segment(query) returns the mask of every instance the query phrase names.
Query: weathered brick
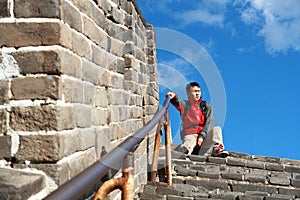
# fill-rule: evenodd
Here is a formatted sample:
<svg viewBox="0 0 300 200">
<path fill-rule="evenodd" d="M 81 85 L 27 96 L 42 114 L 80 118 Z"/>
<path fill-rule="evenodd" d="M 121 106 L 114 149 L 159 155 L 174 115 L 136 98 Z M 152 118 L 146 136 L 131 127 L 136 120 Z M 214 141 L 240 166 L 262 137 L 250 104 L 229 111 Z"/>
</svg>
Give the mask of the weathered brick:
<svg viewBox="0 0 300 200">
<path fill-rule="evenodd" d="M 31 131 L 50 130 L 55 130 L 57 129 L 57 125 L 56 112 L 55 108 L 51 106 L 43 106 L 39 107 L 37 106 L 34 106 L 30 107 L 12 107 L 11 109 L 10 120 L 10 125 L 13 130 L 20 131 Z"/>
<path fill-rule="evenodd" d="M 51 76 L 29 77 L 14 78 L 11 83 L 12 98 L 15 99 L 19 100 L 30 99 L 49 99 L 47 98 L 58 100 L 56 99 L 61 99 L 61 91 L 60 87 L 61 87 L 60 77 L 49 75 Z"/>
<path fill-rule="evenodd" d="M 82 78 L 82 66 L 80 58 L 73 53 L 64 49 L 59 49 L 59 57 L 61 68 L 62 74 L 71 76 L 77 78 Z"/>
<path fill-rule="evenodd" d="M 34 74 L 38 73 L 55 74 L 63 74 L 70 75 L 74 77 L 81 78 L 81 66 L 80 59 L 73 54 L 69 52 L 62 48 L 49 48 L 49 50 L 42 50 L 38 49 L 36 50 L 32 50 L 16 51 L 11 54 L 16 60 L 22 74 Z"/>
<path fill-rule="evenodd" d="M 75 29 L 80 32 L 82 32 L 82 24 L 81 15 L 78 9 L 75 9 L 77 8 L 68 2 L 70 1 L 62 0 L 61 3 L 61 19 L 65 22 L 70 25 L 70 27 Z"/>
<path fill-rule="evenodd" d="M 295 173 L 300 173 L 300 167 L 296 166 L 285 166 L 285 171 Z"/>
<path fill-rule="evenodd" d="M 124 42 L 120 41 L 121 40 L 113 39 L 112 37 L 111 41 L 111 45 L 110 52 L 114 55 L 118 56 L 122 56 L 123 54 L 123 52 Z"/>
<path fill-rule="evenodd" d="M 9 85 L 8 83 L 10 82 L 6 81 L 2 80 L 4 81 L 0 81 L 0 105 L 7 104 L 9 100 L 8 92 L 9 90 Z"/>
<path fill-rule="evenodd" d="M 84 91 L 84 85 L 82 81 L 74 79 L 72 79 L 64 77 L 62 83 L 63 81 L 63 85 L 62 94 L 66 102 L 77 103 L 83 103 L 84 99 L 83 95 Z"/>
<path fill-rule="evenodd" d="M 244 175 L 239 173 L 222 173 L 222 178 L 226 179 L 239 180 L 241 181 L 244 180 Z"/>
<path fill-rule="evenodd" d="M 266 200 L 286 200 L 295 199 L 295 195 L 290 195 L 276 194 L 271 194 L 270 196 L 266 196 L 265 199 Z"/>
<path fill-rule="evenodd" d="M 220 193 L 214 194 L 214 193 L 210 196 L 214 199 L 222 199 L 231 200 L 235 200 L 239 198 L 237 197 L 243 193 L 235 192 L 225 192 L 227 193 L 223 192 L 225 193 Z"/>
<path fill-rule="evenodd" d="M 83 101 L 85 104 L 92 105 L 92 106 L 95 105 L 95 93 L 96 89 L 95 85 L 92 85 L 94 84 L 84 82 L 83 87 L 84 85 L 84 90 L 83 97 L 84 97 Z"/>
<path fill-rule="evenodd" d="M 264 162 L 261 162 L 253 160 L 247 160 L 247 163 L 246 161 L 245 166 L 251 168 L 264 169 L 265 165 Z"/>
<path fill-rule="evenodd" d="M 0 15 L 1 19 L 3 17 L 9 17 L 10 15 L 9 11 L 8 2 L 7 0 L 0 0 Z"/>
<path fill-rule="evenodd" d="M 266 163 L 266 169 L 273 171 L 284 171 L 284 166 L 283 166 L 279 164 L 268 163 L 267 165 Z"/>
<path fill-rule="evenodd" d="M 70 130 L 75 128 L 76 126 L 76 120 L 74 107 L 71 105 L 67 105 L 69 106 L 56 106 L 56 110 L 57 114 L 56 113 L 57 123 L 57 130 Z"/>
<path fill-rule="evenodd" d="M 280 187 L 278 188 L 279 194 L 296 195 L 299 199 L 300 195 L 300 189 L 296 188 L 293 189 Z"/>
<path fill-rule="evenodd" d="M 123 13 L 120 9 L 117 8 L 119 7 L 112 7 L 112 15 L 111 13 L 112 20 L 116 22 L 116 23 L 123 24 L 125 17 L 124 11 Z"/>
<path fill-rule="evenodd" d="M 1 145 L 0 152 L 0 159 L 7 158 L 9 158 L 11 155 L 11 137 L 9 136 L 0 136 L 0 147 Z"/>
<path fill-rule="evenodd" d="M 238 198 L 240 200 L 264 200 L 264 197 L 258 196 L 244 195 L 239 195 Z"/>
<path fill-rule="evenodd" d="M 291 183 L 292 186 L 300 188 L 300 179 L 293 179 L 292 178 Z"/>
<path fill-rule="evenodd" d="M 220 173 L 207 172 L 203 172 L 199 171 L 197 172 L 197 176 L 204 178 L 209 178 L 216 179 L 220 178 Z"/>
<path fill-rule="evenodd" d="M 33 18 L 37 17 L 48 18 L 59 18 L 60 14 L 60 5 L 59 0 L 51 0 L 47 1 L 33 0 L 25 0 L 27 1 L 19 0 L 15 0 L 14 5 L 14 9 L 15 17 L 20 18 Z"/>
<path fill-rule="evenodd" d="M 77 33 L 78 32 L 72 32 L 72 49 L 75 53 L 81 57 L 86 58 L 89 60 L 92 60 L 92 51 L 91 42 L 86 38 L 82 35 Z"/>
<path fill-rule="evenodd" d="M 45 22 L 41 23 L 35 22 L 23 22 L 7 23 L 3 22 L 5 23 L 0 23 L 0 30 L 1 34 L 0 41 L 0 46 L 16 47 L 29 46 L 52 45 L 60 44 L 64 40 L 61 40 L 61 24 L 58 22 Z"/>
<path fill-rule="evenodd" d="M 192 197 L 187 197 L 172 195 L 167 195 L 167 199 L 170 200 L 194 200 L 194 198 Z"/>
<path fill-rule="evenodd" d="M 270 195 L 266 192 L 262 191 L 245 191 L 245 195 L 252 196 L 259 196 L 264 197 Z"/>
<path fill-rule="evenodd" d="M 93 7 L 95 7 L 95 4 L 92 3 L 92 1 L 87 1 L 75 0 L 71 0 L 72 3 L 82 12 L 88 15 L 91 15 L 93 10 Z"/>
<path fill-rule="evenodd" d="M 224 164 L 226 163 L 226 159 L 217 157 L 208 157 L 208 161 L 213 163 Z"/>
<path fill-rule="evenodd" d="M 83 80 L 93 83 L 94 85 L 98 85 L 99 82 L 101 78 L 103 73 L 103 69 L 97 65 L 96 65 L 93 63 L 85 60 L 82 64 L 82 71 L 83 69 L 82 76 Z"/>
<path fill-rule="evenodd" d="M 87 128 L 91 127 L 92 122 L 91 117 L 91 106 L 81 105 L 75 105 L 74 107 L 76 119 L 76 126 L 80 128 Z"/>
<path fill-rule="evenodd" d="M 35 194 L 39 192 L 46 187 L 46 177 L 40 174 L 32 173 L 14 169 L 4 168 L 0 168 L 0 172 L 1 176 L 0 183 L 1 187 L 0 188 L 0 199 L 13 199 L 17 200 L 22 199 L 28 199 L 30 196 Z"/>
<path fill-rule="evenodd" d="M 277 188 L 275 187 L 262 185 L 254 184 L 237 183 L 233 183 L 232 186 L 232 191 L 235 192 L 240 192 L 253 191 L 266 192 L 270 194 L 275 193 L 277 193 Z"/>
<path fill-rule="evenodd" d="M 269 183 L 275 185 L 279 185 L 286 186 L 290 185 L 290 179 L 285 178 L 271 177 L 269 179 Z"/>
<path fill-rule="evenodd" d="M 178 176 L 188 176 L 189 175 L 189 170 L 187 168 L 179 166 L 175 166 L 175 171 L 176 171 Z M 196 170 L 192 170 L 192 168 L 190 171 L 193 172 L 194 176 L 196 175 L 197 171 Z"/>
<path fill-rule="evenodd" d="M 107 94 L 108 100 L 108 104 L 111 105 L 124 105 L 124 97 L 123 93 L 124 94 L 121 90 L 115 89 L 108 89 Z"/>
<path fill-rule="evenodd" d="M 229 190 L 228 189 L 228 184 L 226 182 L 222 182 L 213 180 L 209 181 L 205 180 L 199 180 L 187 179 L 186 182 L 186 184 L 196 186 L 200 186 L 205 188 L 209 190 L 219 189 L 225 191 Z"/>
<path fill-rule="evenodd" d="M 20 136 L 20 143 L 18 151 L 15 156 L 18 160 L 28 160 L 34 162 L 53 162 L 57 161 L 62 158 L 62 147 L 58 144 L 60 144 L 60 140 L 59 135 L 30 135 L 26 136 Z"/>
<path fill-rule="evenodd" d="M 249 174 L 245 174 L 245 180 L 246 180 L 253 183 L 259 183 L 257 182 L 265 183 L 266 181 L 266 176 L 264 175 L 257 175 Z"/>
<path fill-rule="evenodd" d="M 75 124 L 73 107 L 56 107 L 54 106 L 45 105 L 41 106 L 17 107 L 11 107 L 10 121 L 11 129 L 18 131 L 37 131 L 44 130 L 48 131 L 55 130 L 60 130 L 71 129 L 75 127 Z"/>
<path fill-rule="evenodd" d="M 243 159 L 235 158 L 231 157 L 233 158 L 229 157 L 231 158 L 227 158 L 227 163 L 228 165 L 239 166 L 245 166 L 245 162 L 247 162 Z"/>
<path fill-rule="evenodd" d="M 94 22 L 89 18 L 85 16 L 83 16 L 83 34 L 84 34 L 89 38 L 96 44 L 99 45 L 103 42 L 104 43 L 108 38 L 108 37 L 104 30 L 98 27 L 96 23 Z"/>
<path fill-rule="evenodd" d="M 62 160 L 58 162 L 55 164 L 30 164 L 27 166 L 22 165 L 18 164 L 15 164 L 15 167 L 20 168 L 28 167 L 33 168 L 44 171 L 45 173 L 53 179 L 58 186 L 60 186 L 64 183 L 72 178 L 92 164 L 96 161 L 95 158 L 95 150 L 94 148 L 90 148 L 90 149 L 80 152 L 77 153 L 76 156 L 68 157 L 62 161 Z"/>
<path fill-rule="evenodd" d="M 12 53 L 13 56 L 17 62 L 18 65 L 21 73 L 24 74 L 33 74 L 40 73 L 55 74 L 59 74 L 61 73 L 61 69 L 60 58 L 58 52 L 54 51 L 44 51 L 39 50 L 35 51 L 17 51 Z"/>
<path fill-rule="evenodd" d="M 3 134 L 5 134 L 7 131 L 7 110 L 5 109 L 0 109 L 0 135 Z"/>
<path fill-rule="evenodd" d="M 176 195 L 181 196 L 182 192 L 182 191 L 177 190 L 173 188 L 164 186 L 158 186 L 157 189 L 157 194 L 166 195 Z"/>
<path fill-rule="evenodd" d="M 102 125 L 106 125 L 108 120 L 108 113 L 107 109 L 101 108 L 97 108 L 92 110 L 92 124 L 96 126 Z"/>
</svg>

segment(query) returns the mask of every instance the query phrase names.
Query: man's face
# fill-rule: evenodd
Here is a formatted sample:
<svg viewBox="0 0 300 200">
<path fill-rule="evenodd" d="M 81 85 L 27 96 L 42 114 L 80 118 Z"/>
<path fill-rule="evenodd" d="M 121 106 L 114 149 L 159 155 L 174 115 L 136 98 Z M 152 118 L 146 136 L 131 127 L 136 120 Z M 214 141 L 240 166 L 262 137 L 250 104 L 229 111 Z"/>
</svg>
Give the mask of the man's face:
<svg viewBox="0 0 300 200">
<path fill-rule="evenodd" d="M 189 98 L 191 98 L 195 101 L 198 101 L 199 100 L 201 96 L 201 92 L 199 87 L 198 86 L 195 86 L 191 87 L 191 88 L 188 93 Z"/>
</svg>

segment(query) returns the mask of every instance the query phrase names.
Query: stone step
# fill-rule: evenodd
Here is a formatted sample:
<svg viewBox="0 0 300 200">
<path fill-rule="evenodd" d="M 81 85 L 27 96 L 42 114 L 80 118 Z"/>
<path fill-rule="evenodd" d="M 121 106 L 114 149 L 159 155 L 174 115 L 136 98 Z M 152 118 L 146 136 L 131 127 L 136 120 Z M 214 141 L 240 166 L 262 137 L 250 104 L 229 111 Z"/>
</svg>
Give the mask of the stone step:
<svg viewBox="0 0 300 200">
<path fill-rule="evenodd" d="M 162 147 L 160 153 L 158 171 L 158 182 L 154 183 L 150 182 L 145 185 L 143 192 L 140 193 L 138 199 L 220 199 L 246 200 L 251 199 L 272 200 L 280 199 L 284 200 L 291 199 L 300 199 L 300 161 L 261 156 L 255 156 L 233 152 L 226 158 L 211 157 L 210 155 L 198 156 L 200 155 L 185 155 L 177 151 L 176 148 L 172 147 L 172 186 L 168 187 L 165 183 L 165 176 L 164 165 L 165 167 L 164 147 Z"/>
<path fill-rule="evenodd" d="M 46 184 L 46 179 L 43 175 L 27 171 L 8 168 L 0 168 L 0 199 L 3 200 L 9 199 L 18 200 L 28 199 L 31 196 L 39 192 L 45 188 Z"/>
</svg>

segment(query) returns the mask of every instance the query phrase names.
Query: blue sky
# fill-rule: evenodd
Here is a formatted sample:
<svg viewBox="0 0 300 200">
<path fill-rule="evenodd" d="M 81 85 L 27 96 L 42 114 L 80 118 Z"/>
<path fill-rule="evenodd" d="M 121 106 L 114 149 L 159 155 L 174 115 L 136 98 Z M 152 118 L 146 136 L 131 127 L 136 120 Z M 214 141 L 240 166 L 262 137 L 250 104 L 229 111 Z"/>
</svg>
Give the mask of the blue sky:
<svg viewBox="0 0 300 200">
<path fill-rule="evenodd" d="M 184 90 L 186 82 L 197 81 L 201 84 L 203 98 L 213 103 L 215 118 L 215 124 L 223 126 L 223 136 L 226 149 L 235 152 L 300 160 L 300 131 L 299 127 L 300 121 L 300 24 L 300 0 L 294 0 L 196 0 L 137 0 L 144 17 L 148 23 L 153 25 L 156 31 L 160 92 L 160 97 L 163 102 L 166 91 L 176 91 L 180 97 L 186 98 Z M 173 139 L 174 143 L 180 143 L 178 132 L 180 121 L 179 115 L 172 106 L 170 109 Z"/>
</svg>

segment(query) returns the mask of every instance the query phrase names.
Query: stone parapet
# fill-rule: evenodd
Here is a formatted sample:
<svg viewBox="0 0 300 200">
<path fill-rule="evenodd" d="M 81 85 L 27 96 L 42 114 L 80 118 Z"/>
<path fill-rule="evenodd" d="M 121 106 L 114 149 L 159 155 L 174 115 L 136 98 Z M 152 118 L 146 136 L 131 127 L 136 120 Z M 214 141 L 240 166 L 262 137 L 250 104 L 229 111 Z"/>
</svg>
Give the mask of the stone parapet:
<svg viewBox="0 0 300 200">
<path fill-rule="evenodd" d="M 263 200 L 272 199 L 300 199 L 300 189 L 299 180 L 300 161 L 263 156 L 257 156 L 239 153 L 231 152 L 227 158 L 220 158 L 209 155 L 202 156 L 196 155 L 186 155 L 179 152 L 176 149 L 172 151 L 172 162 L 173 186 L 168 186 L 162 182 L 166 182 L 165 177 L 165 164 L 164 149 L 161 149 L 159 161 L 159 173 L 157 178 L 160 182 L 149 182 L 144 186 L 143 191 L 137 197 L 137 199 L 228 199 L 237 200 L 244 199 L 259 199 Z"/>
</svg>

